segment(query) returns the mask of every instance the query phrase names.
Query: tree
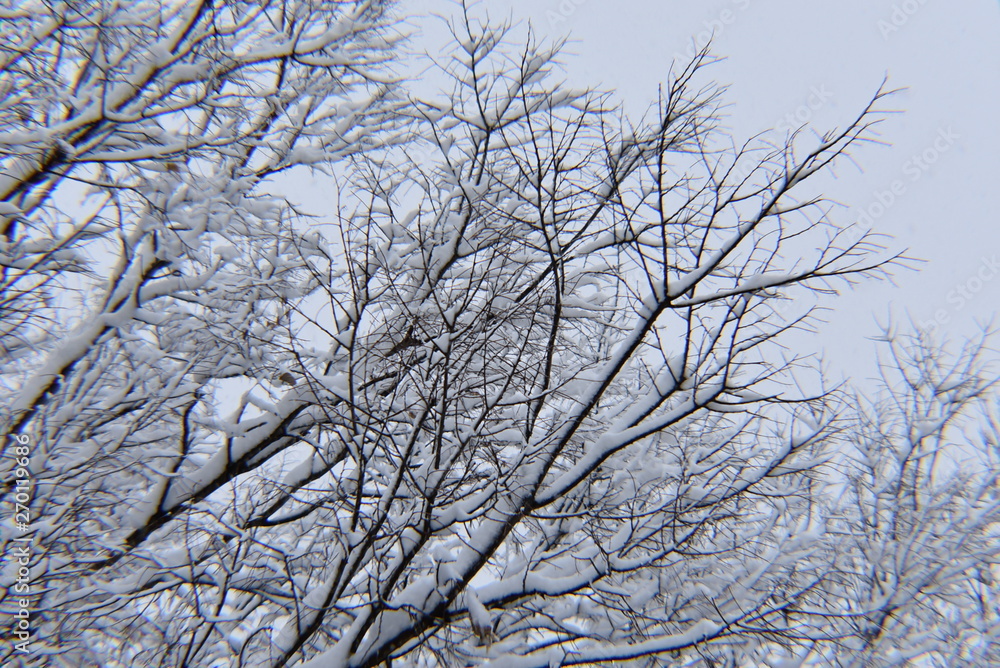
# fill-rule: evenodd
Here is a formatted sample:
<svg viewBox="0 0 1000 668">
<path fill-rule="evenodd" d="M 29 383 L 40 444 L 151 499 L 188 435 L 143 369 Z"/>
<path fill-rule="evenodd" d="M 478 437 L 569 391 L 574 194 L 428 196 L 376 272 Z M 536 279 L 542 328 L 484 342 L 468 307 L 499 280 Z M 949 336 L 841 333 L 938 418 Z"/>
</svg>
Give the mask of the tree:
<svg viewBox="0 0 1000 668">
<path fill-rule="evenodd" d="M 292 298 L 308 252 L 308 240 L 293 230 L 294 208 L 269 191 L 268 179 L 297 165 L 322 169 L 331 161 L 364 150 L 375 136 L 388 143 L 398 123 L 386 68 L 396 36 L 382 2 L 201 2 L 180 3 L 4 2 L 0 74 L 0 191 L 3 243 L 0 258 L 2 352 L 5 502 L 11 500 L 11 447 L 23 448 L 7 435 L 31 444 L 32 568 L 33 656 L 57 655 L 68 665 L 158 662 L 211 662 L 220 651 L 202 610 L 191 617 L 174 609 L 204 596 L 183 581 L 204 574 L 168 574 L 181 562 L 151 563 L 168 555 L 167 546 L 196 550 L 216 524 L 178 532 L 170 525 L 182 498 L 188 510 L 252 467 L 244 453 L 215 474 L 187 477 L 221 446 L 222 415 L 213 416 L 215 402 L 227 392 L 220 379 L 263 377 L 277 366 L 268 349 L 281 340 L 279 327 L 268 325 L 282 299 Z M 147 566 L 163 570 L 162 576 L 143 576 Z M 181 475 L 198 490 L 181 492 Z M 164 527 L 159 537 L 146 543 L 156 527 Z"/>
<path fill-rule="evenodd" d="M 441 98 L 407 99 L 389 71 L 396 39 L 388 6 L 376 1 L 206 1 L 164 6 L 159 2 L 46 4 L 4 9 L 3 136 L 2 376 L 11 397 L 3 406 L 5 502 L 18 495 L 17 458 L 29 456 L 31 521 L 26 531 L 5 523 L 3 538 L 30 537 L 32 655 L 4 654 L 4 658 L 60 665 L 334 666 L 421 665 L 742 665 L 837 637 L 802 606 L 845 590 L 824 529 L 817 474 L 848 425 L 832 395 L 793 384 L 802 358 L 782 359 L 781 336 L 812 317 L 777 313 L 781 301 L 880 272 L 894 258 L 831 220 L 803 184 L 872 133 L 882 90 L 853 122 L 812 142 L 796 134 L 780 144 L 731 145 L 717 119 L 719 91 L 699 84 L 705 53 L 671 77 L 645 121 L 632 126 L 595 93 L 567 90 L 552 80 L 559 48 L 510 46 L 511 28 L 480 23 L 465 10 L 454 26 L 456 48 L 438 66 L 454 87 Z M 302 167 L 328 171 L 330 216 L 310 222 L 279 190 L 272 177 Z M 19 605 L 8 589 L 3 609 Z"/>
<path fill-rule="evenodd" d="M 958 354 L 951 354 L 922 333 L 905 335 L 889 327 L 885 339 L 888 357 L 881 368 L 886 390 L 878 402 L 857 398 L 857 405 L 865 407 L 844 451 L 852 453 L 848 484 L 828 506 L 830 522 L 830 560 L 843 588 L 828 595 L 828 610 L 840 609 L 844 624 L 834 635 L 843 640 L 826 648 L 825 660 L 839 666 L 906 666 L 919 659 L 921 666 L 982 666 L 1000 663 L 1000 619 L 996 605 L 1000 595 L 996 580 L 1000 558 L 1000 489 L 996 379 L 986 360 L 988 339 L 967 343 Z"/>
</svg>

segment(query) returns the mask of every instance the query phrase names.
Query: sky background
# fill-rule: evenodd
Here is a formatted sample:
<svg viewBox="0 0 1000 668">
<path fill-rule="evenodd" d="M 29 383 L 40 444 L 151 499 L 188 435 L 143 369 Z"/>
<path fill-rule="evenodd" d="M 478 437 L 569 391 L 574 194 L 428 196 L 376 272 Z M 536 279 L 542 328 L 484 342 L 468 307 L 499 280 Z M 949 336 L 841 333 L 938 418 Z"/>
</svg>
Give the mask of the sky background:
<svg viewBox="0 0 1000 668">
<path fill-rule="evenodd" d="M 995 315 L 1000 298 L 1000 215 L 995 201 L 1000 151 L 1000 4 L 995 0 L 971 0 L 949 3 L 942 0 L 860 0 L 779 2 L 760 0 L 712 0 L 694 3 L 677 0 L 487 0 L 473 9 L 476 15 L 531 23 L 539 38 L 555 40 L 568 36 L 563 75 L 569 85 L 611 90 L 628 113 L 637 118 L 647 109 L 674 62 L 682 62 L 714 32 L 712 53 L 722 59 L 702 75 L 728 87 L 726 123 L 738 143 L 782 123 L 807 124 L 821 132 L 850 123 L 888 77 L 888 88 L 906 88 L 881 106 L 903 112 L 889 116 L 879 129 L 882 144 L 855 146 L 852 161 L 839 161 L 834 172 L 816 181 L 825 195 L 837 204 L 837 222 L 871 221 L 873 231 L 889 235 L 887 247 L 927 261 L 916 271 L 896 269 L 892 283 L 869 281 L 823 303 L 832 308 L 818 334 L 799 334 L 792 344 L 806 352 L 822 350 L 829 379 L 850 378 L 862 382 L 875 376 L 875 345 L 871 340 L 890 315 L 903 326 L 911 320 L 934 328 L 941 339 L 957 344 L 977 334 Z M 435 52 L 445 36 L 441 22 L 428 17 L 454 15 L 457 6 L 448 0 L 407 0 L 402 9 L 413 18 L 414 46 Z"/>
</svg>

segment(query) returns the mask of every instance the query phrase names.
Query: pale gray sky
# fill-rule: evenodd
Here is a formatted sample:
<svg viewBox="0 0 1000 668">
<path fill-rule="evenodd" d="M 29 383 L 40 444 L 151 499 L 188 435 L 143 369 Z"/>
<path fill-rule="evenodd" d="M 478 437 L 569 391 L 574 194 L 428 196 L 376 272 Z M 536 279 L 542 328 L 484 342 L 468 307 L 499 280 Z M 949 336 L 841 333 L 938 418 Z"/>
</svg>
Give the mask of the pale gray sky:
<svg viewBox="0 0 1000 668">
<path fill-rule="evenodd" d="M 793 113 L 822 131 L 848 123 L 860 111 L 887 74 L 890 88 L 907 87 L 887 104 L 905 112 L 888 118 L 880 129 L 887 146 L 866 145 L 853 150 L 856 166 L 844 161 L 822 184 L 824 194 L 846 207 L 836 213 L 838 222 L 853 222 L 868 212 L 875 231 L 891 234 L 890 247 L 927 260 L 918 272 L 898 270 L 893 284 L 869 282 L 829 302 L 835 309 L 818 337 L 803 335 L 801 345 L 825 350 L 830 372 L 862 378 L 873 373 L 874 345 L 865 338 L 879 333 L 874 319 L 889 313 L 927 323 L 939 318 L 938 333 L 957 342 L 978 332 L 976 323 L 992 319 L 1000 301 L 1000 219 L 994 197 L 998 190 L 1000 75 L 1000 4 L 995 0 L 860 0 L 779 2 L 760 0 L 712 0 L 694 3 L 677 0 L 485 0 L 475 13 L 531 22 L 539 36 L 570 36 L 565 63 L 569 84 L 611 89 L 635 117 L 646 109 L 675 59 L 684 60 L 691 52 L 693 38 L 702 41 L 714 30 L 714 53 L 726 59 L 705 72 L 729 87 L 729 123 L 738 141 L 774 126 Z M 456 6 L 447 0 L 409 0 L 402 11 L 451 14 Z"/>
</svg>

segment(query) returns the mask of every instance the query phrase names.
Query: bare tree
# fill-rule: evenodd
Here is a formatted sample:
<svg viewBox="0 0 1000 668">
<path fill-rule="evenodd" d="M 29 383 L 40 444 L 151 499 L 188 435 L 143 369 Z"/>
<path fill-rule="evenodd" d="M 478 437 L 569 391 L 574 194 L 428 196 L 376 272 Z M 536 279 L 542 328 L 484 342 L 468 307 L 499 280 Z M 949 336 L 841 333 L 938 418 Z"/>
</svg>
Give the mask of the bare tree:
<svg viewBox="0 0 1000 668">
<path fill-rule="evenodd" d="M 219 653 L 213 613 L 201 590 L 198 553 L 217 541 L 218 524 L 179 532 L 165 524 L 176 514 L 170 504 L 190 467 L 231 446 L 223 417 L 212 415 L 225 378 L 268 378 L 281 361 L 268 351 L 281 332 L 270 321 L 297 288 L 309 243 L 293 230 L 294 210 L 267 185 L 272 176 L 300 165 L 324 170 L 332 161 L 389 141 L 398 121 L 385 67 L 396 37 L 382 2 L 252 2 L 203 0 L 194 2 L 3 2 L 0 61 L 0 272 L 5 500 L 11 500 L 11 447 L 26 448 L 7 434 L 31 444 L 33 557 L 31 565 L 32 657 L 61 656 L 66 665 L 211 663 Z M 238 456 L 213 475 L 201 477 L 203 498 L 251 467 Z M 146 553 L 119 560 L 160 525 L 165 528 Z M 143 575 L 152 554 L 170 584 Z M 185 553 L 193 560 L 186 573 L 166 574 L 183 564 Z M 6 607 L 19 598 L 5 588 Z"/>
<path fill-rule="evenodd" d="M 777 314 L 777 303 L 881 271 L 888 260 L 870 240 L 839 228 L 804 183 L 871 134 L 882 92 L 845 128 L 817 138 L 734 146 L 717 123 L 718 90 L 699 85 L 705 53 L 670 78 L 645 120 L 631 126 L 600 94 L 567 90 L 552 79 L 558 48 L 510 46 L 509 27 L 479 23 L 466 12 L 454 25 L 456 47 L 438 65 L 453 87 L 440 98 L 400 100 L 386 70 L 394 39 L 386 9 L 378 2 L 217 2 L 174 5 L 84 3 L 5 10 L 2 121 L 4 242 L 2 272 L 5 446 L 30 442 L 33 656 L 54 665 L 272 666 L 483 665 L 752 665 L 773 654 L 831 645 L 844 630 L 842 610 L 807 608 L 844 593 L 844 563 L 832 558 L 818 483 L 847 425 L 829 394 L 797 389 L 793 373 L 804 361 L 782 355 L 782 334 L 810 321 Z M 271 175 L 297 167 L 334 164 L 329 218 L 307 224 L 269 185 Z M 80 185 L 90 194 L 82 205 L 66 209 Z"/>
<path fill-rule="evenodd" d="M 830 552 L 841 587 L 829 593 L 825 611 L 834 622 L 836 642 L 815 649 L 831 665 L 858 666 L 982 666 L 1000 663 L 1000 616 L 995 605 L 1000 596 L 996 580 L 1000 563 L 1000 487 L 996 379 L 985 360 L 988 341 L 970 342 L 955 356 L 920 333 L 907 335 L 889 329 L 885 341 L 888 357 L 882 368 L 886 391 L 880 401 L 870 402 L 858 397 L 858 406 L 867 406 L 852 437 L 849 483 L 830 504 Z"/>
</svg>

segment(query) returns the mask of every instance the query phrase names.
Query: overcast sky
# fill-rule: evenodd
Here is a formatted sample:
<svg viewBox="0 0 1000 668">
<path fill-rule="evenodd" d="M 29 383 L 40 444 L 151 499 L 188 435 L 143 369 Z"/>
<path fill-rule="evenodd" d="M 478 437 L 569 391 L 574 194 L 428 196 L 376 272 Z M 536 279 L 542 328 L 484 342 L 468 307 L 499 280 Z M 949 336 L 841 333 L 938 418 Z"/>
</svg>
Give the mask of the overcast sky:
<svg viewBox="0 0 1000 668">
<path fill-rule="evenodd" d="M 1000 302 L 1000 221 L 994 198 L 998 192 L 1000 73 L 1000 4 L 995 0 L 818 1 L 712 0 L 694 3 L 677 0 L 486 0 L 476 13 L 531 22 L 539 36 L 571 37 L 564 60 L 569 84 L 611 89 L 632 115 L 642 115 L 674 61 L 688 58 L 695 39 L 700 45 L 714 31 L 713 54 L 725 58 L 705 73 L 728 87 L 729 124 L 738 141 L 798 116 L 821 132 L 851 122 L 888 75 L 890 88 L 906 87 L 887 104 L 905 113 L 890 116 L 880 127 L 885 146 L 868 144 L 853 150 L 854 164 L 844 161 L 822 184 L 824 194 L 845 207 L 836 212 L 838 222 L 853 222 L 868 214 L 873 230 L 891 235 L 888 246 L 928 261 L 917 271 L 896 270 L 893 284 L 869 282 L 828 303 L 835 308 L 818 336 L 803 336 L 800 345 L 823 350 L 830 373 L 862 379 L 873 374 L 873 344 L 865 338 L 878 334 L 876 322 L 891 313 L 929 325 L 937 318 L 939 335 L 957 342 L 976 334 L 979 323 L 991 320 Z M 447 15 L 456 7 L 446 0 L 408 0 L 402 10 Z M 433 29 L 420 20 L 415 25 L 428 30 L 427 43 L 433 46 Z"/>
</svg>

